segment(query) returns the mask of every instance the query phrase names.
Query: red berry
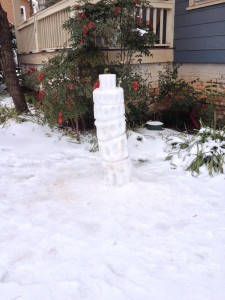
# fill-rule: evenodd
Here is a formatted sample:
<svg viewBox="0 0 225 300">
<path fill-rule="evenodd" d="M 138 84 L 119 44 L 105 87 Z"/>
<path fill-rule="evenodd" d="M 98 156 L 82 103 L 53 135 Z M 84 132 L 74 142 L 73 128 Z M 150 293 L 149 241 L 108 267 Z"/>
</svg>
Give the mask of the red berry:
<svg viewBox="0 0 225 300">
<path fill-rule="evenodd" d="M 68 87 L 69 90 L 73 90 L 73 84 L 70 84 Z"/>
<path fill-rule="evenodd" d="M 93 22 L 92 23 L 91 21 L 88 25 L 88 26 L 90 29 L 96 26 L 95 25 Z"/>
<path fill-rule="evenodd" d="M 37 76 L 37 81 L 41 82 L 43 79 L 44 75 L 45 74 L 41 73 Z"/>
<path fill-rule="evenodd" d="M 58 118 L 58 123 L 61 124 L 62 124 L 63 121 L 61 117 Z"/>
<path fill-rule="evenodd" d="M 120 10 L 120 9 L 117 5 L 114 9 L 114 15 L 117 16 L 119 14 Z"/>
<path fill-rule="evenodd" d="M 134 81 L 133 84 L 133 90 L 136 91 L 138 90 L 139 84 L 137 81 Z"/>
<path fill-rule="evenodd" d="M 94 89 L 101 87 L 100 86 L 100 82 L 98 81 L 96 81 L 94 85 Z"/>
<path fill-rule="evenodd" d="M 42 101 L 44 96 L 44 95 L 43 91 L 39 91 L 37 96 L 37 100 L 40 101 Z"/>
</svg>

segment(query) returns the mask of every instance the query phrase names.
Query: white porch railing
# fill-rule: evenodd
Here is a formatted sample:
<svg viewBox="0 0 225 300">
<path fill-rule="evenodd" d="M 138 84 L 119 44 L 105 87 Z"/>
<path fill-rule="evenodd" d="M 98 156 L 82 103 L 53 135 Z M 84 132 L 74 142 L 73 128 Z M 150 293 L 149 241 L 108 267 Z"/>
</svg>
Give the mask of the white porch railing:
<svg viewBox="0 0 225 300">
<path fill-rule="evenodd" d="M 17 32 L 18 52 L 19 54 L 26 53 L 34 53 L 67 47 L 69 47 L 69 33 L 62 29 L 62 25 L 69 17 L 71 13 L 64 11 L 67 7 L 75 4 L 76 0 L 62 0 L 57 4 L 37 13 L 25 22 L 17 26 L 16 34 Z M 160 1 L 154 0 L 150 1 L 152 8 L 142 9 L 138 12 L 144 22 L 153 28 L 153 31 L 158 35 L 158 42 L 154 45 L 157 47 L 166 47 L 173 48 L 174 1 L 175 0 L 162 0 Z"/>
</svg>

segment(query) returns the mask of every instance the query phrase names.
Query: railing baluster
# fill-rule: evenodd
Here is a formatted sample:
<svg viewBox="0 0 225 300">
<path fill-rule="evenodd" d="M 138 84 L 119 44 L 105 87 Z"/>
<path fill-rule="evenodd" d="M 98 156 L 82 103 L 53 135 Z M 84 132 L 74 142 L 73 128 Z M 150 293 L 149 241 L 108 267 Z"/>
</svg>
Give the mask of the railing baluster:
<svg viewBox="0 0 225 300">
<path fill-rule="evenodd" d="M 140 22 L 142 22 L 143 18 L 143 9 L 141 8 L 140 7 L 139 12 Z"/>
<path fill-rule="evenodd" d="M 159 36 L 159 41 L 160 45 L 163 44 L 163 20 L 164 22 L 163 18 L 164 14 L 164 9 L 161 8 L 160 11 L 160 29 L 159 33 L 160 31 Z"/>
<path fill-rule="evenodd" d="M 156 29 L 157 25 L 157 8 L 153 8 L 153 31 L 156 35 L 156 31 L 157 27 Z"/>
<path fill-rule="evenodd" d="M 50 48 L 54 47 L 55 43 L 54 28 L 54 15 L 50 15 L 52 16 L 49 16 L 49 22 L 51 26 L 50 28 L 51 28 L 50 34 L 51 38 L 51 42 L 48 46 L 48 48 Z"/>
<path fill-rule="evenodd" d="M 148 8 L 150 7 L 146 8 L 146 24 L 149 28 L 150 24 L 150 8 Z"/>
<path fill-rule="evenodd" d="M 58 34 L 59 39 L 58 44 L 58 45 L 60 44 L 59 41 L 62 41 L 62 47 L 64 43 L 63 35 L 62 34 L 62 30 L 59 29 L 62 27 L 63 21 L 62 22 L 63 16 L 63 11 L 58 13 L 59 19 Z"/>
</svg>

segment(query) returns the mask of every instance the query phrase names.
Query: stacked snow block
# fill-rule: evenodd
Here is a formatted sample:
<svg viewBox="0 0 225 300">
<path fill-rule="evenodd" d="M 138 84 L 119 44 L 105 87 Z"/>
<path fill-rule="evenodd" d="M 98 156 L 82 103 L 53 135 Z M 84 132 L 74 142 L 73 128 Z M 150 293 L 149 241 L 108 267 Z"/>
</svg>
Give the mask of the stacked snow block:
<svg viewBox="0 0 225 300">
<path fill-rule="evenodd" d="M 97 130 L 98 143 L 107 184 L 115 186 L 120 186 L 128 183 L 131 179 L 131 166 L 128 154 L 126 131 L 124 99 L 123 89 L 119 87 L 116 87 L 116 74 L 105 74 L 103 75 L 99 75 L 100 87 L 93 91 L 94 107 L 95 123 Z"/>
</svg>

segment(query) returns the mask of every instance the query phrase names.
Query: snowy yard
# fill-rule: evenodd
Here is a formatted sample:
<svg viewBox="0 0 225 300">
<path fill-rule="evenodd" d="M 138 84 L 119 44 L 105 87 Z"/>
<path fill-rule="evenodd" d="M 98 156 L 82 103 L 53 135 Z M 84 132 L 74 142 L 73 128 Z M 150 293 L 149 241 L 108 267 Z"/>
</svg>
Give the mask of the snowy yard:
<svg viewBox="0 0 225 300">
<path fill-rule="evenodd" d="M 166 129 L 160 132 L 144 129 L 139 133 L 131 132 L 128 139 L 133 175 L 132 182 L 123 187 L 108 187 L 104 184 L 103 173 L 98 152 L 89 152 L 92 147 L 87 136 L 83 137 L 83 142 L 79 145 L 56 131 L 52 132 L 47 126 L 43 127 L 34 122 L 26 122 L 19 124 L 11 121 L 6 127 L 0 127 L 0 233 L 0 300 L 191 300 L 225 300 L 225 174 L 210 178 L 205 172 L 196 178 L 184 171 L 181 165 L 174 169 L 166 159 L 164 136 L 174 133 Z"/>
</svg>

